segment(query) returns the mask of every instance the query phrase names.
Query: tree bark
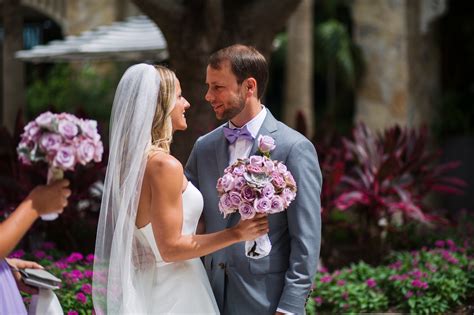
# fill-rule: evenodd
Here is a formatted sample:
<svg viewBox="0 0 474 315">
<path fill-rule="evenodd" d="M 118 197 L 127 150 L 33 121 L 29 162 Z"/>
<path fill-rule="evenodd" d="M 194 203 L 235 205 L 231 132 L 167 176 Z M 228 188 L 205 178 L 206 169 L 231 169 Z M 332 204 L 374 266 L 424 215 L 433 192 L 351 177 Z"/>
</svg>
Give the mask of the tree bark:
<svg viewBox="0 0 474 315">
<path fill-rule="evenodd" d="M 170 68 L 175 70 L 183 89 L 183 95 L 190 101 L 191 105 L 187 115 L 188 127 L 187 131 L 175 134 L 174 141 L 172 148 L 173 154 L 185 163 L 194 143 L 198 137 L 215 128 L 218 124 L 212 111 L 204 98 L 207 87 L 205 83 L 205 73 L 209 55 L 219 49 L 237 43 L 252 45 L 261 51 L 268 60 L 275 35 L 284 28 L 287 19 L 297 6 L 301 0 L 281 0 L 277 1 L 265 0 L 243 0 L 239 1 L 201 0 L 186 1 L 160 0 L 132 0 L 136 5 L 157 24 L 162 31 L 167 42 L 169 56 Z"/>
<path fill-rule="evenodd" d="M 9 132 L 13 135 L 17 116 L 20 111 L 24 112 L 25 105 L 24 78 L 24 66 L 22 61 L 17 60 L 14 56 L 15 52 L 23 48 L 23 19 L 20 0 L 3 0 L 3 22 L 4 30 L 3 53 L 3 97 L 2 120 L 2 125 L 6 127 Z"/>
</svg>

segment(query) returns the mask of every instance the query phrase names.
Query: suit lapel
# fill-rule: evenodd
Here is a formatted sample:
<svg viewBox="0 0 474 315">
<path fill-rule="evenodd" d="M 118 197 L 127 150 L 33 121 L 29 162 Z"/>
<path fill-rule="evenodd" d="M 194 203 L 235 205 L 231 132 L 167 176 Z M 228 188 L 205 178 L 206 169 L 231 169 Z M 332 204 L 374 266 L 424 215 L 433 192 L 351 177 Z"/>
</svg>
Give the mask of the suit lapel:
<svg viewBox="0 0 474 315">
<path fill-rule="evenodd" d="M 258 137 L 261 135 L 267 135 L 273 137 L 276 142 L 275 135 L 275 134 L 277 130 L 277 121 L 267 108 L 267 113 L 264 121 L 261 127 L 258 132 L 249 155 L 256 155 L 258 152 Z"/>
<path fill-rule="evenodd" d="M 229 155 L 228 144 L 227 140 L 224 135 L 223 131 L 221 130 L 222 131 L 220 135 L 219 134 L 219 138 L 215 143 L 215 150 L 218 172 L 218 178 L 222 176 L 224 174 L 224 170 L 227 166 L 228 168 L 229 158 L 230 160 Z M 222 216 L 222 218 L 224 226 L 229 226 L 230 218 L 232 216 L 228 216 L 225 220 Z M 217 183 L 217 177 L 216 179 L 216 185 Z M 228 124 L 227 122 L 226 127 Z"/>
</svg>

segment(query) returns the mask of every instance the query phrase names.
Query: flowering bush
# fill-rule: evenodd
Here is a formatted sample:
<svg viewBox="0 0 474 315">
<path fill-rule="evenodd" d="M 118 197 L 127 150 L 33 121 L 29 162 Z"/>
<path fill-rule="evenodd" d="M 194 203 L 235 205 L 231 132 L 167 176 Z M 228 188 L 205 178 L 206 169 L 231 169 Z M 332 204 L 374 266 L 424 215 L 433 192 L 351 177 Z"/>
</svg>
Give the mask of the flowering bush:
<svg viewBox="0 0 474 315">
<path fill-rule="evenodd" d="M 77 314 L 91 314 L 93 309 L 92 300 L 92 271 L 94 258 L 93 254 L 85 255 L 75 252 L 65 256 L 55 248 L 55 243 L 45 242 L 39 249 L 27 254 L 22 250 L 18 250 L 12 253 L 10 257 L 25 259 L 35 261 L 39 263 L 56 276 L 62 279 L 60 289 L 54 290 L 65 313 L 70 315 Z M 24 295 L 24 301 L 28 304 L 30 300 L 30 296 Z"/>
<path fill-rule="evenodd" d="M 394 253 L 389 259 L 387 265 L 372 267 L 362 262 L 329 274 L 325 269 L 316 275 L 314 288 L 307 303 L 307 313 L 312 314 L 323 312 L 406 312 L 420 314 L 430 314 L 443 313 L 454 310 L 458 307 L 468 298 L 472 298 L 474 290 L 474 266 L 472 241 L 466 241 L 461 248 L 449 239 L 436 242 L 436 247 L 431 249 L 424 248 L 418 251 Z"/>
</svg>

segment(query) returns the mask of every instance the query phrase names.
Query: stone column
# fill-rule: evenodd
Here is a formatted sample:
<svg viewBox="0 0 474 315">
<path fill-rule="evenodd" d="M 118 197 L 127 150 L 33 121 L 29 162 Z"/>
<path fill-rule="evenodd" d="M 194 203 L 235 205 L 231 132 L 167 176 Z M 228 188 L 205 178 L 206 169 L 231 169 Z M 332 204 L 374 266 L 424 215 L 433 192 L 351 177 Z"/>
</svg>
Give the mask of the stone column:
<svg viewBox="0 0 474 315">
<path fill-rule="evenodd" d="M 25 103 L 25 97 L 24 66 L 22 62 L 14 58 L 15 52 L 23 48 L 23 18 L 20 0 L 3 0 L 3 21 L 4 31 L 3 54 L 3 67 L 2 71 L 3 83 L 3 97 L 2 120 L 2 125 L 6 127 L 9 132 L 13 135 L 17 115 L 21 109 L 24 113 Z"/>
<path fill-rule="evenodd" d="M 355 41 L 361 46 L 366 66 L 366 73 L 357 93 L 356 112 L 355 121 L 364 121 L 368 126 L 380 130 L 395 124 L 416 126 L 430 122 L 430 113 L 439 88 L 439 49 L 434 38 L 435 28 L 419 20 L 423 13 L 424 3 L 432 0 L 355 0 L 353 5 L 354 33 Z"/>
<path fill-rule="evenodd" d="M 300 5 L 290 18 L 287 25 L 288 42 L 287 46 L 286 67 L 285 101 L 283 111 L 283 119 L 288 125 L 305 133 L 309 137 L 314 136 L 313 99 L 313 0 L 302 0 Z"/>
</svg>

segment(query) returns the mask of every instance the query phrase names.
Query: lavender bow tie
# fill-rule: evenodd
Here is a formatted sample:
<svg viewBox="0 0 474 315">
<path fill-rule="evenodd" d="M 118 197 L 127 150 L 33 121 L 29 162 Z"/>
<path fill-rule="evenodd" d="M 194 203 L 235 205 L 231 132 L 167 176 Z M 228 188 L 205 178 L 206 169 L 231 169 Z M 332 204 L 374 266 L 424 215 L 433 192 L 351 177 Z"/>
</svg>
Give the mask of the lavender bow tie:
<svg viewBox="0 0 474 315">
<path fill-rule="evenodd" d="M 242 138 L 246 139 L 252 142 L 254 138 L 248 130 L 246 126 L 243 127 L 239 129 L 237 128 L 235 129 L 227 127 L 223 127 L 224 134 L 226 138 L 229 142 L 231 144 L 233 144 L 237 139 Z"/>
</svg>

